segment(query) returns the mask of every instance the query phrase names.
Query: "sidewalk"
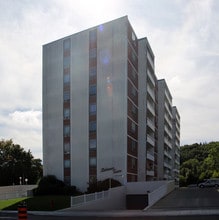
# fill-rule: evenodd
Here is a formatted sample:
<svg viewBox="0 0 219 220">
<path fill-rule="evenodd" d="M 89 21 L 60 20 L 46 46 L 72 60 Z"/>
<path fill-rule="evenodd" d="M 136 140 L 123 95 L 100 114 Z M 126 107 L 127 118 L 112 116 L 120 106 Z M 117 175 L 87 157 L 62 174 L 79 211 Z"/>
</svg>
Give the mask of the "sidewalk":
<svg viewBox="0 0 219 220">
<path fill-rule="evenodd" d="M 122 210 L 102 211 L 52 211 L 28 211 L 28 214 L 32 215 L 53 216 L 60 216 L 89 217 L 132 217 L 153 216 L 173 216 L 202 215 L 219 215 L 219 211 L 218 209 L 198 210 L 167 210 L 169 211 L 163 210 L 151 210 L 149 209 L 145 211 L 137 210 Z M 0 211 L 3 213 L 17 213 L 17 211 Z"/>
<path fill-rule="evenodd" d="M 157 211 L 151 210 L 144 211 L 138 210 L 121 210 L 103 211 L 74 211 L 64 212 L 60 211 L 50 212 L 28 212 L 29 214 L 38 215 L 62 216 L 82 216 L 86 217 L 90 216 L 95 217 L 131 217 L 152 216 L 177 216 L 182 215 L 180 216 L 193 215 L 219 215 L 219 211 L 218 209 L 216 210 L 172 210 L 174 211 L 156 210 Z"/>
</svg>

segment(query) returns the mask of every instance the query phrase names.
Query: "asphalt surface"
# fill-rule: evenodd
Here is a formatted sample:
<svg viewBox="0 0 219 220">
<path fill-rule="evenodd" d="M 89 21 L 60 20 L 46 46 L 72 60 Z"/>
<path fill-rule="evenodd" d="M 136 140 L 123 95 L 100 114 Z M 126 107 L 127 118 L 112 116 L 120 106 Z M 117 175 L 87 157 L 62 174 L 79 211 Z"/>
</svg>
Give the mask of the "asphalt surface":
<svg viewBox="0 0 219 220">
<path fill-rule="evenodd" d="M 176 211 L 189 210 L 187 211 L 196 210 L 201 210 L 206 211 L 219 210 L 219 188 L 204 188 L 192 187 L 190 188 L 179 188 L 175 190 L 152 206 L 149 210 L 154 211 L 166 210 L 167 211 Z"/>
<path fill-rule="evenodd" d="M 175 190 L 155 204 L 151 207 L 143 211 L 141 210 L 122 210 L 100 211 L 70 211 L 40 212 L 34 212 L 28 211 L 28 220 L 33 220 L 37 219 L 41 220 L 48 219 L 46 220 L 55 219 L 66 219 L 64 220 L 72 219 L 72 220 L 76 219 L 80 220 L 87 219 L 127 219 L 132 220 L 130 219 L 165 220 L 169 220 L 176 219 L 181 220 L 185 219 L 186 220 L 194 219 L 205 220 L 203 219 L 214 220 L 219 219 L 219 189 L 213 188 L 208 188 L 200 189 L 195 187 L 193 188 L 180 188 Z M 16 212 L 0 212 L 0 219 L 16 219 Z"/>
</svg>

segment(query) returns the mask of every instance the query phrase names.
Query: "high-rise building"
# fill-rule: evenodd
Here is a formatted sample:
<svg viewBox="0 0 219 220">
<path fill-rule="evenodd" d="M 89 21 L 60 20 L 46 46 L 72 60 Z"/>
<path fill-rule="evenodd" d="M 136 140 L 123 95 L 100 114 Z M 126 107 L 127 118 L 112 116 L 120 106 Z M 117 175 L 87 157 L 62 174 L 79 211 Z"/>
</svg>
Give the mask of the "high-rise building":
<svg viewBox="0 0 219 220">
<path fill-rule="evenodd" d="M 172 145 L 172 97 L 168 87 L 165 80 L 161 79 L 162 80 L 158 80 L 158 180 L 160 180 L 164 179 L 168 180 L 172 179 L 171 175 L 172 169 Z"/>
<path fill-rule="evenodd" d="M 88 182 L 93 179 L 102 180 L 108 178 L 113 178 L 123 183 L 134 181 L 156 180 L 158 173 L 158 123 L 158 110 L 157 79 L 154 72 L 154 56 L 151 48 L 146 38 L 138 39 L 126 16 L 47 44 L 43 46 L 43 151 L 44 175 L 54 175 L 68 184 L 77 186 L 82 190 L 86 190 Z"/>
<path fill-rule="evenodd" d="M 172 179 L 174 179 L 177 185 L 178 183 L 179 185 L 179 178 L 180 160 L 180 116 L 176 106 L 173 106 L 172 109 L 172 117 L 173 115 L 172 124 L 172 148 L 173 146 L 172 153 L 172 159 L 173 157 L 172 164 Z"/>
<path fill-rule="evenodd" d="M 157 79 L 154 70 L 154 55 L 147 38 L 143 38 L 138 40 L 138 62 L 139 66 L 138 70 L 139 80 L 139 118 L 138 149 L 138 159 L 139 163 L 138 170 L 138 174 L 139 176 L 138 181 L 153 180 L 157 179 Z"/>
</svg>

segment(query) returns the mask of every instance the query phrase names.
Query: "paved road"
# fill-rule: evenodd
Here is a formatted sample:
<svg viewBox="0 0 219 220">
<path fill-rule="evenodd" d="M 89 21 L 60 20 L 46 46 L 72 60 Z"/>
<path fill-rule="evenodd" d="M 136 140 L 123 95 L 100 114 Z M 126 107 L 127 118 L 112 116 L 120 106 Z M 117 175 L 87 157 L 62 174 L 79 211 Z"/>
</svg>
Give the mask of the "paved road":
<svg viewBox="0 0 219 220">
<path fill-rule="evenodd" d="M 217 188 L 204 188 L 202 189 L 195 187 L 191 188 L 180 188 L 176 190 L 175 190 L 155 204 L 150 210 L 156 211 L 163 210 L 194 210 L 207 210 L 218 209 L 219 211 L 219 189 Z"/>
<path fill-rule="evenodd" d="M 219 189 L 211 188 L 202 189 L 196 188 L 181 188 L 174 191 L 164 198 L 162 199 L 149 209 L 145 211 L 131 211 L 131 210 L 99 212 L 74 212 L 76 211 L 68 212 L 57 212 L 57 214 L 53 212 L 49 213 L 29 212 L 28 215 L 28 220 L 53 220 L 51 219 L 58 220 L 76 220 L 74 219 L 81 220 L 89 219 L 92 220 L 104 220 L 115 219 L 120 220 L 125 219 L 132 220 L 136 219 L 157 220 L 175 220 L 177 215 L 177 220 L 214 220 L 219 219 Z M 17 213 L 5 213 L 0 212 L 0 219 L 11 220 L 17 219 Z"/>
<path fill-rule="evenodd" d="M 79 216 L 48 216 L 32 215 L 28 215 L 28 220 L 88 220 L 113 220 L 125 220 L 123 219 L 132 220 L 177 220 L 207 220 L 217 220 L 219 219 L 219 215 L 209 215 L 199 216 L 201 215 L 181 216 L 144 216 L 116 217 L 87 216 L 77 217 Z M 0 215 L 0 220 L 17 220 L 17 215 L 15 214 L 11 214 L 7 215 L 4 215 L 4 217 Z"/>
</svg>

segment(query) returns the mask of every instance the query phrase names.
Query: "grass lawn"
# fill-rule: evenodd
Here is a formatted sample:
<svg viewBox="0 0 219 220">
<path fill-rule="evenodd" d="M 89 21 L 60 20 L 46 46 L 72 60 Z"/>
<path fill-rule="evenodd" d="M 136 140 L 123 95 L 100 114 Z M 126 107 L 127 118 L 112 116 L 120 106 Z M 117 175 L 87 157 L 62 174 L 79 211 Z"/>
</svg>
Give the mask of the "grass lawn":
<svg viewBox="0 0 219 220">
<path fill-rule="evenodd" d="M 20 202 L 25 201 L 25 202 L 27 206 L 27 210 L 34 211 L 52 211 L 66 208 L 70 207 L 70 196 L 56 196 L 50 195 L 52 196 L 38 196 L 26 198 L 22 198 L 6 200 L 0 200 L 0 210 L 17 210 L 17 208 Z"/>
<path fill-rule="evenodd" d="M 15 199 L 1 200 L 0 201 L 0 210 L 2 210 L 6 209 L 6 208 L 11 206 L 15 204 L 18 204 L 27 198 L 17 198 Z"/>
</svg>

